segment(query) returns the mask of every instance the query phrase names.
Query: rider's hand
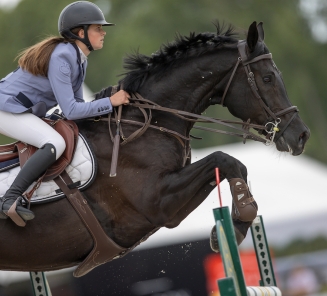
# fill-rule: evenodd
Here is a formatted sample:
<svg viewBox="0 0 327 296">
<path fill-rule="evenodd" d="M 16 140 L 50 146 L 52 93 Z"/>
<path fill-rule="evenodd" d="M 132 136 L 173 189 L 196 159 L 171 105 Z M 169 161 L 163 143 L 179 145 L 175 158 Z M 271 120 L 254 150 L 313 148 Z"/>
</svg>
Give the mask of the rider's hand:
<svg viewBox="0 0 327 296">
<path fill-rule="evenodd" d="M 123 90 L 121 90 L 119 91 L 110 97 L 110 100 L 113 107 L 118 106 L 123 104 L 127 105 L 129 102 L 130 95 L 126 92 Z"/>
</svg>

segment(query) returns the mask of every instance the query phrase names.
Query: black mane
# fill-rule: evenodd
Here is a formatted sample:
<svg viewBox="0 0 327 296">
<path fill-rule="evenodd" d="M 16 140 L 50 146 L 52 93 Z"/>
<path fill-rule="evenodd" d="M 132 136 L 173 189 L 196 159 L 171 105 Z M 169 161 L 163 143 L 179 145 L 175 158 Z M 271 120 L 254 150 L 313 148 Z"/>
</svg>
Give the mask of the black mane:
<svg viewBox="0 0 327 296">
<path fill-rule="evenodd" d="M 136 92 L 140 87 L 148 76 L 149 75 L 159 75 L 165 73 L 174 64 L 186 58 L 200 55 L 209 50 L 216 48 L 225 44 L 231 44 L 237 42 L 235 38 L 234 28 L 230 25 L 226 29 L 224 24 L 220 26 L 219 22 L 214 23 L 216 29 L 216 33 L 202 33 L 196 34 L 192 31 L 189 36 L 182 36 L 177 34 L 175 41 L 167 44 L 163 44 L 159 50 L 150 56 L 148 56 L 141 54 L 137 51 L 124 59 L 124 68 L 128 71 L 122 74 L 126 76 L 118 83 L 124 85 L 124 90 L 131 92 Z"/>
</svg>

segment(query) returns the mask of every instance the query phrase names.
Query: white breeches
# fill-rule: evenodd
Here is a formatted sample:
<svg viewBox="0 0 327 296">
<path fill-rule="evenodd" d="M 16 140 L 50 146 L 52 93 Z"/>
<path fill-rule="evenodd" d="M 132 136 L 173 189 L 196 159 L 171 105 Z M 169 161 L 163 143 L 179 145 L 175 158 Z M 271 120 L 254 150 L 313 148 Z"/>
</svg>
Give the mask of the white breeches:
<svg viewBox="0 0 327 296">
<path fill-rule="evenodd" d="M 51 144 L 55 146 L 56 150 L 56 160 L 60 157 L 64 151 L 66 147 L 63 137 L 50 126 L 38 117 L 30 113 L 18 113 L 20 114 L 6 112 L 0 110 L 0 133 L 11 138 L 21 141 L 39 148 L 43 147 L 46 144 Z"/>
</svg>

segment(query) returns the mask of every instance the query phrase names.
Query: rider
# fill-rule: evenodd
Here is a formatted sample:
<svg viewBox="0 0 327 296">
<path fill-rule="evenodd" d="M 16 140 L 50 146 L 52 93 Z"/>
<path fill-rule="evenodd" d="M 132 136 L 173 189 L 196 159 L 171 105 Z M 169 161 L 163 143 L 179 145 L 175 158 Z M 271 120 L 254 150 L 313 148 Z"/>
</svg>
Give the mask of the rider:
<svg viewBox="0 0 327 296">
<path fill-rule="evenodd" d="M 129 94 L 122 90 L 111 96 L 90 102 L 83 101 L 82 84 L 84 80 L 87 63 L 87 57 L 91 51 L 101 49 L 106 33 L 102 27 L 114 25 L 106 21 L 102 12 L 97 5 L 87 1 L 77 1 L 65 7 L 59 16 L 58 27 L 61 37 L 52 37 L 45 39 L 25 50 L 19 55 L 18 68 L 0 81 L 0 133 L 34 146 L 40 149 L 25 163 L 10 188 L 0 200 L 0 219 L 6 219 L 8 211 L 11 207 L 25 221 L 33 219 L 35 216 L 33 212 L 23 206 L 23 194 L 33 182 L 45 172 L 62 154 L 66 147 L 62 136 L 40 118 L 45 116 L 47 111 L 58 104 L 67 119 L 72 120 L 98 116 L 112 112 L 113 107 L 129 103 Z"/>
</svg>

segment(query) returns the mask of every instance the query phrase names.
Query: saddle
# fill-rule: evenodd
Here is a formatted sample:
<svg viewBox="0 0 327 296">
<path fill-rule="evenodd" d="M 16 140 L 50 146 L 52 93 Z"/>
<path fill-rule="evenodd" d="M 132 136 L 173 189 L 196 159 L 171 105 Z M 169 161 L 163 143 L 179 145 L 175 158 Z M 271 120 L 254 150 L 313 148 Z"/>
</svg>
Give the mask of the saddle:
<svg viewBox="0 0 327 296">
<path fill-rule="evenodd" d="M 41 181 L 48 181 L 52 180 L 62 173 L 72 160 L 78 138 L 78 128 L 75 122 L 73 121 L 62 119 L 52 120 L 47 118 L 43 118 L 44 121 L 55 129 L 64 139 L 66 143 L 66 148 L 64 152 L 60 158 L 52 165 L 48 169 L 44 175 Z M 26 161 L 39 149 L 31 145 L 19 141 L 14 143 L 0 146 L 0 162 L 7 163 L 11 168 L 15 163 L 12 161 L 20 162 L 19 163 L 22 168 Z"/>
</svg>

